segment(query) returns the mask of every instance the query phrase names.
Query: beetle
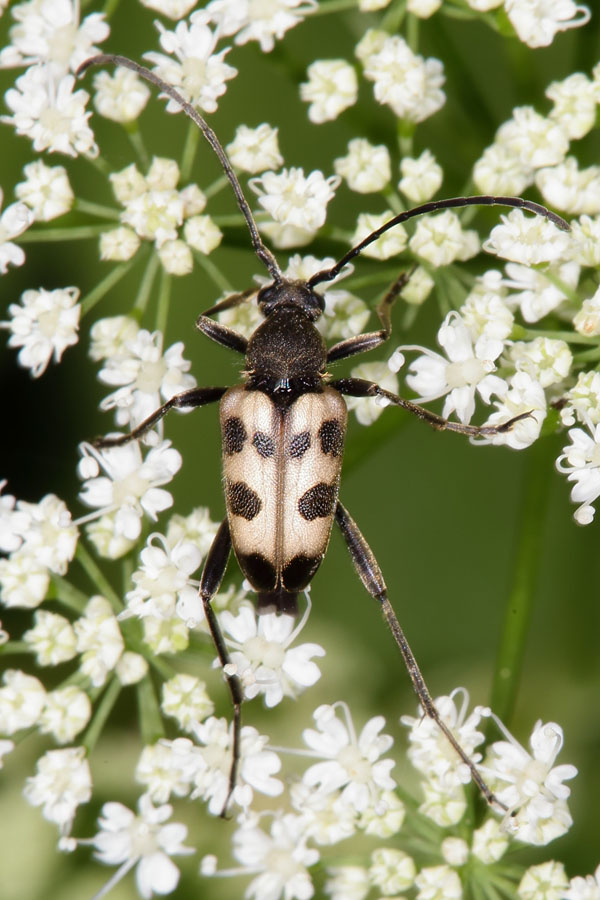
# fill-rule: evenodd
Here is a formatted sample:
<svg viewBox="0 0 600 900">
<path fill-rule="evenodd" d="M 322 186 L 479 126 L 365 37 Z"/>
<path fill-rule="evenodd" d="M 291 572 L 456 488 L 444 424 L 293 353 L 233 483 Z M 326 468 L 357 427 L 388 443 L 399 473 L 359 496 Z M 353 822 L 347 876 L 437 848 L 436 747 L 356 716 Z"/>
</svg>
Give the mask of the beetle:
<svg viewBox="0 0 600 900">
<path fill-rule="evenodd" d="M 358 575 L 368 593 L 379 603 L 383 616 L 400 651 L 424 714 L 434 720 L 463 762 L 488 804 L 503 808 L 439 714 L 389 600 L 382 572 L 362 533 L 338 497 L 347 419 L 345 396 L 379 398 L 412 413 L 437 430 L 447 430 L 473 436 L 506 433 L 529 411 L 496 426 L 475 426 L 450 421 L 367 380 L 354 377 L 332 379 L 326 368 L 332 363 L 369 351 L 386 342 L 391 334 L 391 309 L 412 273 L 401 273 L 376 308 L 380 329 L 350 337 L 328 348 L 314 323 L 324 311 L 324 298 L 315 290 L 317 285 L 334 280 L 347 264 L 387 230 L 411 218 L 436 210 L 474 205 L 496 205 L 524 209 L 545 217 L 564 230 L 570 228 L 564 220 L 539 204 L 516 197 L 473 196 L 428 202 L 391 218 L 341 257 L 340 261 L 302 281 L 285 278 L 276 259 L 264 243 L 233 167 L 214 131 L 192 105 L 158 75 L 125 57 L 104 53 L 84 61 L 77 74 L 92 66 L 108 64 L 128 67 L 175 101 L 200 129 L 220 161 L 248 227 L 253 249 L 272 279 L 266 286 L 226 297 L 199 316 L 195 326 L 211 340 L 246 357 L 242 383 L 233 387 L 199 387 L 173 396 L 130 433 L 97 439 L 96 447 L 114 447 L 142 437 L 172 408 L 195 408 L 219 401 L 223 460 L 223 479 L 227 514 L 213 540 L 201 575 L 200 593 L 207 622 L 229 688 L 233 709 L 232 760 L 224 816 L 235 784 L 240 751 L 242 688 L 233 668 L 211 603 L 222 581 L 232 550 L 246 579 L 257 594 L 258 613 L 297 614 L 297 596 L 308 587 L 326 553 L 334 521 L 339 527 Z M 213 319 L 213 315 L 247 301 L 253 294 L 265 318 L 249 339 Z"/>
</svg>

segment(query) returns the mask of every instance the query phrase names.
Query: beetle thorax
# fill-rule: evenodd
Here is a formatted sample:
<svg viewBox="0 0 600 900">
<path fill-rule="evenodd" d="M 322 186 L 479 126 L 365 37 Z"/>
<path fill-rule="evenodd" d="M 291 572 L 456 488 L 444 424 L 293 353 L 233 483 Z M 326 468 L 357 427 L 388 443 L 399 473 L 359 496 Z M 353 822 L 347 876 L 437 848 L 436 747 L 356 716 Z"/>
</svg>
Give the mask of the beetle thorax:
<svg viewBox="0 0 600 900">
<path fill-rule="evenodd" d="M 325 370 L 327 350 L 322 337 L 306 313 L 299 306 L 283 304 L 275 307 L 250 339 L 246 356 L 247 372 L 250 385 L 264 389 L 285 390 L 303 386 L 307 390 L 314 381 L 315 387 L 320 383 Z"/>
</svg>

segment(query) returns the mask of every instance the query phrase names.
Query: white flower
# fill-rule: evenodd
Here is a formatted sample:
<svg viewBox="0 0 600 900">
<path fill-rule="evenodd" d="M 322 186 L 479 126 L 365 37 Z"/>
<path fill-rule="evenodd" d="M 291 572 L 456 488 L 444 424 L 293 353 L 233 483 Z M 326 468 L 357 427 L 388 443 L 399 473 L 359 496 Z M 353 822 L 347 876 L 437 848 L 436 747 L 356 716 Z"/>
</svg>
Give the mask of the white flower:
<svg viewBox="0 0 600 900">
<path fill-rule="evenodd" d="M 196 0 L 141 0 L 142 5 L 148 8 L 153 9 L 174 20 L 178 20 L 188 14 L 192 8 L 196 5 Z"/>
<path fill-rule="evenodd" d="M 398 378 L 394 371 L 391 371 L 387 364 L 383 362 L 376 362 L 372 363 L 364 363 L 351 369 L 352 377 L 360 378 L 377 383 L 380 387 L 393 393 L 398 393 Z M 349 410 L 354 411 L 357 421 L 362 425 L 369 425 L 376 421 L 382 413 L 388 402 L 384 399 L 369 397 L 357 398 L 347 397 L 346 402 Z"/>
<path fill-rule="evenodd" d="M 117 621 L 108 602 L 104 597 L 97 595 L 90 599 L 82 616 L 74 622 L 73 626 L 77 641 L 77 650 L 81 655 L 80 670 L 82 674 L 88 677 L 94 687 L 101 687 L 117 664 L 124 650 L 124 641 Z"/>
<path fill-rule="evenodd" d="M 366 193 L 382 191 L 391 179 L 391 164 L 388 148 L 384 145 L 375 146 L 365 139 L 361 138 L 355 138 L 349 142 L 347 156 L 334 159 L 334 167 L 337 174 L 345 179 L 350 189 L 360 193 Z"/>
<path fill-rule="evenodd" d="M 181 276 L 189 274 L 193 268 L 193 257 L 189 246 L 182 240 L 177 239 L 175 240 L 168 240 L 163 243 L 157 249 L 158 256 L 165 272 L 171 275 Z"/>
<path fill-rule="evenodd" d="M 572 354 L 568 345 L 565 341 L 542 337 L 537 337 L 533 341 L 525 342 L 514 342 L 509 349 L 508 356 L 519 371 L 525 371 L 535 379 L 545 388 L 563 381 L 569 373 L 573 360 Z"/>
<path fill-rule="evenodd" d="M 269 835 L 252 822 L 243 825 L 233 834 L 233 855 L 249 874 L 257 875 L 246 889 L 244 896 L 250 900 L 278 900 L 282 896 L 287 900 L 310 900 L 315 891 L 307 868 L 318 863 L 319 851 L 306 846 L 307 836 L 304 832 L 301 817 L 291 814 L 274 817 Z"/>
<path fill-rule="evenodd" d="M 0 734 L 11 735 L 18 731 L 37 725 L 46 701 L 46 692 L 41 682 L 36 678 L 20 670 L 7 669 L 3 677 L 3 685 L 0 689 Z"/>
<path fill-rule="evenodd" d="M 79 4 L 68 0 L 47 0 L 43 2 L 34 2 L 15 4 L 13 14 L 18 23 L 10 29 L 11 44 L 3 51 L 1 64 L 13 66 L 45 63 L 55 76 L 61 77 L 70 69 L 74 72 L 84 60 L 101 52 L 93 43 L 106 40 L 110 30 L 103 13 L 92 13 L 80 23 Z"/>
<path fill-rule="evenodd" d="M 326 794 L 341 791 L 340 802 L 360 812 L 368 808 L 382 791 L 395 789 L 395 782 L 390 773 L 395 763 L 392 759 L 379 759 L 392 746 L 393 740 L 390 736 L 381 733 L 386 721 L 381 715 L 367 721 L 359 736 L 355 734 L 353 722 L 346 704 L 340 702 L 332 706 L 322 705 L 316 709 L 313 717 L 318 730 L 308 729 L 303 730 L 303 740 L 316 756 L 322 757 L 323 761 L 309 767 L 302 777 L 303 783 Z M 336 706 L 340 707 L 344 714 L 345 722 L 337 715 Z"/>
<path fill-rule="evenodd" d="M 380 889 L 385 896 L 394 896 L 409 889 L 414 882 L 417 870 L 414 860 L 407 854 L 401 850 L 390 848 L 379 848 L 371 853 L 371 865 L 369 869 L 369 875 L 372 885 Z"/>
<path fill-rule="evenodd" d="M 522 210 L 514 209 L 507 215 L 501 215 L 502 223 L 493 228 L 488 239 L 483 243 L 483 249 L 509 260 L 529 266 L 544 262 L 556 261 L 564 257 L 570 241 L 568 233 L 562 231 L 552 222 L 545 218 L 538 216 L 527 218 Z"/>
<path fill-rule="evenodd" d="M 458 755 L 435 721 L 424 715 L 420 706 L 418 717 L 402 716 L 400 722 L 410 728 L 408 756 L 413 766 L 440 790 L 447 793 L 471 781 L 471 772 L 469 768 Z M 468 715 L 469 694 L 463 689 L 456 689 L 451 695 L 436 698 L 434 702 L 442 720 L 452 732 L 467 755 L 476 763 L 481 759 L 481 755 L 474 749 L 484 741 L 483 733 L 478 730 L 482 715 L 481 707 L 477 707 Z M 462 693 L 462 700 L 459 706 L 455 699 Z"/>
<path fill-rule="evenodd" d="M 75 90 L 75 77 L 67 74 L 56 83 L 46 66 L 33 66 L 15 81 L 15 88 L 9 88 L 4 95 L 6 104 L 14 115 L 0 117 L 0 120 L 14 126 L 18 134 L 31 138 L 35 152 L 60 152 L 73 157 L 81 154 L 91 157 L 98 156 L 98 148 L 94 141 L 94 135 L 87 123 L 91 112 L 84 111 L 90 95 L 82 89 Z"/>
<path fill-rule="evenodd" d="M 278 146 L 278 129 L 271 126 L 265 122 L 253 129 L 245 125 L 241 125 L 237 127 L 234 140 L 225 147 L 233 165 L 237 168 L 255 175 L 269 169 L 278 169 L 284 162 Z"/>
<path fill-rule="evenodd" d="M 408 283 L 403 288 L 401 294 L 402 299 L 407 303 L 417 306 L 422 304 L 427 298 L 435 286 L 434 280 L 428 272 L 421 266 L 417 266 L 411 273 Z"/>
<path fill-rule="evenodd" d="M 69 620 L 60 615 L 43 610 L 38 610 L 34 617 L 35 623 L 34 627 L 25 632 L 23 636 L 24 641 L 36 656 L 38 665 L 43 666 L 55 666 L 74 657 L 77 651 L 75 633 Z"/>
<path fill-rule="evenodd" d="M 358 81 L 356 73 L 353 67 L 343 59 L 317 60 L 310 65 L 307 70 L 308 80 L 300 85 L 300 96 L 303 101 L 309 103 L 308 117 L 311 122 L 318 124 L 336 119 L 341 112 L 355 103 L 358 95 Z"/>
<path fill-rule="evenodd" d="M 149 669 L 149 665 L 145 658 L 140 654 L 129 651 L 125 651 L 121 656 L 115 668 L 115 672 L 119 680 L 122 685 L 130 685 L 139 683 L 147 674 Z"/>
<path fill-rule="evenodd" d="M 540 383 L 525 372 L 518 372 L 510 379 L 508 392 L 499 400 L 494 402 L 498 412 L 492 413 L 484 424 L 489 425 L 497 425 L 502 424 L 519 415 L 529 413 L 527 417 L 520 420 L 507 432 L 497 434 L 490 437 L 476 439 L 479 441 L 492 443 L 498 445 L 505 445 L 518 450 L 528 447 L 538 438 L 546 415 L 546 400 L 543 388 Z"/>
<path fill-rule="evenodd" d="M 506 298 L 506 302 L 512 306 L 518 304 L 525 322 L 536 322 L 558 307 L 567 297 L 564 291 L 542 272 L 524 265 L 513 263 L 508 263 L 505 268 L 507 277 L 502 280 L 502 285 L 511 288 L 513 292 Z M 570 261 L 549 268 L 549 275 L 555 274 L 558 280 L 568 287 L 575 288 L 578 282 L 580 270 L 578 263 Z"/>
<path fill-rule="evenodd" d="M 591 504 L 600 496 L 600 424 L 593 425 L 589 423 L 587 431 L 580 428 L 571 428 L 568 433 L 571 444 L 563 448 L 563 452 L 558 458 L 556 464 L 558 470 L 562 473 L 567 475 L 567 480 L 574 483 L 571 493 L 571 500 L 579 505 L 574 515 L 575 520 L 582 525 L 588 524 L 594 519 L 595 510 Z"/>
<path fill-rule="evenodd" d="M 92 841 L 96 851 L 96 856 L 102 863 L 121 866 L 111 881 L 111 885 L 117 882 L 132 868 L 136 865 L 136 886 L 142 898 L 149 898 L 156 894 L 164 895 L 172 892 L 177 886 L 179 879 L 179 870 L 169 858 L 174 855 L 188 855 L 194 852 L 193 848 L 185 846 L 183 842 L 187 836 L 187 826 L 179 823 L 165 824 L 172 814 L 172 807 L 168 805 L 154 807 L 149 797 L 143 794 L 138 803 L 139 816 L 120 803 L 112 802 L 104 804 L 101 816 L 98 821 L 100 829 Z"/>
<path fill-rule="evenodd" d="M 172 548 L 181 540 L 192 542 L 200 553 L 202 558 L 206 556 L 219 527 L 219 523 L 211 521 L 209 507 L 197 507 L 186 517 L 176 513 L 170 518 L 167 529 L 167 542 Z"/>
<path fill-rule="evenodd" d="M 557 121 L 571 140 L 581 138 L 593 128 L 596 120 L 597 86 L 582 73 L 577 72 L 558 82 L 552 82 L 545 92 L 547 97 L 552 100 L 554 104 L 549 117 Z"/>
<path fill-rule="evenodd" d="M 439 60 L 433 58 L 427 59 L 413 53 L 404 39 L 397 35 L 387 36 L 373 47 L 373 52 L 364 54 L 360 45 L 357 49 L 364 66 L 364 76 L 374 82 L 374 92 L 377 102 L 388 104 L 397 116 L 412 122 L 421 122 L 436 112 L 445 103 L 445 96 L 441 88 L 444 82 L 443 65 Z"/>
<path fill-rule="evenodd" d="M 461 881 L 457 872 L 448 865 L 440 865 L 422 868 L 416 876 L 414 882 L 417 889 L 416 900 L 461 900 L 463 893 Z"/>
<path fill-rule="evenodd" d="M 585 214 L 594 215 L 600 213 L 600 166 L 590 166 L 581 170 L 575 157 L 567 157 L 563 162 L 556 166 L 539 170 L 534 179 L 547 204 L 573 215 Z"/>
<path fill-rule="evenodd" d="M 96 92 L 94 98 L 94 105 L 99 113 L 106 118 L 123 123 L 137 119 L 144 108 L 150 96 L 150 89 L 132 70 L 122 67 L 117 67 L 113 73 L 101 71 L 94 76 L 94 87 Z"/>
<path fill-rule="evenodd" d="M 164 441 L 151 449 L 143 461 L 139 445 L 133 442 L 121 447 L 112 447 L 100 451 L 87 444 L 80 445 L 83 457 L 80 463 L 80 471 L 84 476 L 91 475 L 84 483 L 80 498 L 83 503 L 99 510 L 94 516 L 114 512 L 114 527 L 116 534 L 135 541 L 141 532 L 141 520 L 144 513 L 156 522 L 158 513 L 172 506 L 173 500 L 171 494 L 160 486 L 169 483 L 182 464 L 181 454 L 172 448 L 169 441 Z M 105 475 L 98 475 L 100 468 L 104 469 Z"/>
<path fill-rule="evenodd" d="M 511 334 L 515 317 L 506 302 L 507 291 L 500 272 L 496 270 L 488 270 L 484 275 L 477 278 L 474 285 L 459 311 L 462 319 L 469 332 L 473 341 L 484 335 L 488 338 L 504 342 Z"/>
<path fill-rule="evenodd" d="M 325 656 L 325 650 L 318 644 L 308 643 L 290 647 L 306 623 L 310 607 L 297 625 L 292 617 L 271 613 L 258 615 L 252 605 L 244 604 L 235 618 L 228 610 L 221 613 L 219 619 L 230 653 L 231 662 L 242 684 L 246 698 L 251 699 L 262 693 L 266 707 L 272 707 L 280 703 L 284 696 L 295 697 L 303 688 L 314 685 L 322 674 L 311 658 Z"/>
<path fill-rule="evenodd" d="M 141 242 L 140 238 L 132 229 L 123 226 L 101 233 L 99 241 L 100 259 L 110 261 L 125 261 L 133 257 L 139 248 Z"/>
<path fill-rule="evenodd" d="M 23 265 L 25 258 L 24 251 L 14 243 L 13 239 L 22 234 L 34 221 L 34 214 L 25 203 L 15 203 L 6 208 L 0 217 L 0 274 L 6 274 L 9 265 L 19 266 Z M 3 201 L 3 192 L 0 187 L 0 209 Z"/>
<path fill-rule="evenodd" d="M 134 340 L 140 328 L 136 320 L 131 317 L 122 315 L 98 319 L 90 329 L 90 346 L 89 355 L 92 360 L 99 361 L 125 353 L 129 342 Z"/>
<path fill-rule="evenodd" d="M 468 843 L 463 839 L 456 837 L 448 837 L 442 841 L 440 849 L 445 862 L 452 866 L 457 867 L 465 865 L 469 857 L 470 852 Z"/>
<path fill-rule="evenodd" d="M 326 208 L 341 180 L 339 176 L 325 177 L 321 171 L 315 170 L 305 176 L 302 168 L 283 169 L 280 173 L 267 172 L 260 177 L 250 180 L 250 186 L 259 196 L 259 203 L 272 217 L 277 223 L 314 232 L 324 224 L 326 216 Z"/>
<path fill-rule="evenodd" d="M 49 569 L 37 560 L 35 554 L 25 550 L 17 550 L 5 559 L 0 557 L 0 585 L 2 602 L 5 607 L 36 608 L 45 598 L 50 580 Z"/>
<path fill-rule="evenodd" d="M 483 335 L 474 343 L 459 313 L 451 311 L 446 317 L 438 332 L 438 342 L 446 353 L 447 358 L 432 351 L 412 346 L 398 348 L 402 351 L 408 349 L 422 349 L 425 353 L 410 364 L 406 382 L 419 396 L 416 402 L 428 402 L 446 395 L 442 416 L 447 419 L 453 411 L 464 425 L 469 423 L 475 411 L 475 394 L 479 394 L 486 403 L 490 403 L 492 394 L 503 396 L 508 389 L 505 381 L 492 373 L 496 370 L 495 361 L 503 350 L 503 342 Z"/>
<path fill-rule="evenodd" d="M 323 315 L 318 321 L 317 326 L 320 332 L 328 339 L 347 339 L 355 335 L 362 333 L 370 316 L 370 310 L 362 300 L 346 290 L 329 289 L 325 293 L 325 310 Z"/>
<path fill-rule="evenodd" d="M 458 824 L 462 819 L 467 808 L 467 804 L 464 787 L 460 785 L 444 787 L 439 782 L 427 779 L 421 782 L 420 786 L 425 800 L 419 805 L 419 812 L 426 816 L 442 828 L 448 828 Z"/>
<path fill-rule="evenodd" d="M 46 369 L 52 359 L 58 363 L 67 347 L 77 343 L 80 312 L 78 301 L 80 292 L 76 286 L 48 291 L 44 288 L 24 291 L 21 297 L 21 305 L 15 304 L 9 305 L 8 311 L 11 317 L 11 322 L 0 322 L 0 327 L 9 329 L 11 333 L 8 342 L 8 346 L 21 348 L 18 354 L 19 364 L 25 368 L 29 368 L 33 377 L 39 377 Z"/>
<path fill-rule="evenodd" d="M 345 865 L 327 868 L 328 879 L 325 885 L 325 893 L 330 896 L 332 900 L 365 900 L 371 888 L 368 870 L 360 866 Z"/>
<path fill-rule="evenodd" d="M 515 107 L 511 119 L 501 125 L 496 134 L 495 141 L 518 159 L 524 168 L 535 169 L 560 163 L 568 150 L 569 142 L 566 133 L 557 122 L 538 113 L 531 106 Z"/>
<path fill-rule="evenodd" d="M 209 215 L 196 215 L 187 220 L 184 227 L 184 234 L 186 242 L 195 249 L 206 255 L 210 254 L 221 242 L 224 235 Z"/>
<path fill-rule="evenodd" d="M 126 593 L 127 616 L 151 616 L 168 619 L 175 616 L 177 600 L 191 591 L 194 596 L 198 590 L 189 584 L 190 577 L 200 566 L 202 556 L 198 548 L 191 541 L 181 540 L 171 547 L 162 535 L 154 533 L 149 536 L 146 545 L 140 554 L 140 567 L 132 574 L 132 580 L 135 587 Z"/>
<path fill-rule="evenodd" d="M 442 0 L 408 0 L 407 5 L 407 11 L 421 18 L 428 18 L 438 10 L 442 4 Z"/>
<path fill-rule="evenodd" d="M 15 195 L 30 207 L 33 212 L 36 221 L 49 221 L 62 215 L 69 211 L 73 205 L 74 195 L 65 168 L 61 166 L 48 167 L 40 159 L 25 166 L 23 171 L 26 179 L 15 186 Z"/>
<path fill-rule="evenodd" d="M 42 806 L 44 818 L 58 825 L 62 835 L 68 834 L 78 806 L 91 800 L 92 782 L 88 764 L 83 746 L 49 751 L 37 761 L 37 775 L 28 778 L 23 793 L 28 802 L 35 806 Z"/>
<path fill-rule="evenodd" d="M 167 31 L 160 23 L 156 23 L 160 33 L 160 45 L 170 56 L 160 53 L 151 52 L 145 54 L 145 58 L 154 65 L 156 74 L 177 88 L 184 98 L 194 105 L 211 114 L 217 110 L 217 99 L 226 92 L 226 82 L 237 75 L 237 70 L 225 63 L 224 59 L 230 48 L 224 48 L 219 53 L 214 53 L 218 37 L 202 19 L 191 15 L 189 25 L 185 22 L 179 22 L 173 31 Z M 173 100 L 169 98 L 166 109 L 170 112 L 178 112 L 181 107 Z"/>
<path fill-rule="evenodd" d="M 533 168 L 527 163 L 522 161 L 517 151 L 502 143 L 495 143 L 486 149 L 481 157 L 475 164 L 473 171 L 473 177 L 474 183 L 479 191 L 495 195 L 520 195 L 533 181 Z"/>
<path fill-rule="evenodd" d="M 207 692 L 205 683 L 191 674 L 179 673 L 164 683 L 162 687 L 162 693 L 161 708 L 164 714 L 175 718 L 181 728 L 187 731 L 191 730 L 195 724 L 213 713 L 214 705 Z"/>
<path fill-rule="evenodd" d="M 182 342 L 175 343 L 163 352 L 163 337 L 161 332 L 149 332 L 142 328 L 129 340 L 124 341 L 119 350 L 109 357 L 97 376 L 101 382 L 118 388 L 99 404 L 103 410 L 116 409 L 115 418 L 117 425 L 133 428 L 143 421 L 163 403 L 178 394 L 196 386 L 196 379 L 188 373 L 192 364 L 183 357 L 184 346 Z"/>
<path fill-rule="evenodd" d="M 165 803 L 171 795 L 181 797 L 189 795 L 196 773 L 206 768 L 200 749 L 188 738 L 178 738 L 174 740 L 162 739 L 152 745 L 145 746 L 137 762 L 135 776 L 137 782 L 145 786 L 147 794 L 154 802 Z"/>
<path fill-rule="evenodd" d="M 290 798 L 293 808 L 300 814 L 303 825 L 303 832 L 316 843 L 322 845 L 333 845 L 353 835 L 356 830 L 358 816 L 356 810 L 349 806 L 340 802 L 336 793 L 325 794 L 317 788 L 312 788 L 300 781 L 296 781 L 290 787 Z"/>
<path fill-rule="evenodd" d="M 506 13 L 520 40 L 533 48 L 549 46 L 558 32 L 585 25 L 591 19 L 591 13 L 587 6 L 577 5 L 571 0 L 505 0 L 504 6 Z"/>
<path fill-rule="evenodd" d="M 593 218 L 582 216 L 579 220 L 574 220 L 571 224 L 571 238 L 570 257 L 579 265 L 595 267 L 600 265 L 600 216 Z"/>
<path fill-rule="evenodd" d="M 574 317 L 573 322 L 573 326 L 578 333 L 587 336 L 595 336 L 600 334 L 600 288 L 598 288 L 592 297 L 584 299 L 581 308 Z"/>
<path fill-rule="evenodd" d="M 562 863 L 551 860 L 540 864 L 531 866 L 525 872 L 517 888 L 517 893 L 520 900 L 561 900 L 568 895 L 564 892 L 568 886 L 567 876 Z"/>
<path fill-rule="evenodd" d="M 412 252 L 437 267 L 449 264 L 457 259 L 464 260 L 477 253 L 479 249 L 478 242 L 472 247 L 472 238 L 476 233 L 463 230 L 456 213 L 451 210 L 446 210 L 438 214 L 426 216 L 420 219 L 409 242 L 409 246 Z"/>
<path fill-rule="evenodd" d="M 563 782 L 572 778 L 577 774 L 577 769 L 571 765 L 553 766 L 563 744 L 563 731 L 557 724 L 537 722 L 530 738 L 531 754 L 505 729 L 500 722 L 495 719 L 508 740 L 493 743 L 488 753 L 482 771 L 489 780 L 498 800 L 506 806 L 510 814 L 505 823 L 507 828 L 518 840 L 537 845 L 544 845 L 567 831 L 572 822 L 566 803 L 570 790 Z"/>
<path fill-rule="evenodd" d="M 363 256 L 381 260 L 385 260 L 401 253 L 406 247 L 408 240 L 408 235 L 402 224 L 398 224 L 388 230 L 361 251 Z M 391 219 L 394 215 L 389 211 L 380 214 L 364 213 L 359 214 L 356 227 L 351 239 L 352 245 L 356 245 Z"/>
<path fill-rule="evenodd" d="M 504 854 L 509 845 L 509 839 L 500 822 L 492 818 L 488 818 L 481 827 L 477 829 L 473 832 L 472 843 L 472 854 L 482 861 L 485 865 L 489 865 L 499 860 Z"/>
<path fill-rule="evenodd" d="M 218 26 L 219 33 L 228 36 L 235 34 L 235 44 L 241 45 L 253 40 L 258 42 L 263 53 L 273 50 L 275 39 L 281 39 L 285 32 L 302 21 L 304 17 L 315 9 L 317 5 L 316 0 L 249 0 L 212 0 L 204 10 L 192 14 L 191 19 L 207 17 Z"/>
<path fill-rule="evenodd" d="M 443 178 L 443 172 L 432 153 L 426 148 L 418 158 L 404 157 L 400 163 L 400 170 L 402 177 L 398 185 L 399 189 L 415 204 L 420 204 L 429 200 L 437 191 L 441 185 Z"/>
<path fill-rule="evenodd" d="M 69 743 L 79 734 L 89 721 L 92 710 L 92 706 L 87 694 L 74 685 L 69 686 L 49 692 L 46 696 L 46 703 L 39 719 L 40 732 L 53 735 L 57 742 L 62 744 Z"/>
<path fill-rule="evenodd" d="M 600 865 L 593 875 L 588 875 L 584 877 L 578 876 L 570 879 L 568 890 L 563 889 L 562 896 L 565 900 L 599 900 L 600 896 Z"/>
<path fill-rule="evenodd" d="M 203 764 L 195 771 L 192 798 L 200 796 L 208 803 L 208 812 L 214 815 L 221 815 L 229 792 L 229 781 L 232 757 L 232 728 L 225 719 L 210 717 L 203 722 L 195 725 L 194 734 L 200 745 L 199 750 Z M 237 782 L 230 799 L 243 808 L 248 808 L 253 801 L 253 789 L 272 797 L 278 796 L 283 790 L 282 782 L 272 776 L 281 769 L 281 761 L 275 752 L 266 749 L 269 737 L 261 735 L 252 726 L 243 726 L 240 735 L 240 754 Z"/>
<path fill-rule="evenodd" d="M 158 250 L 165 242 L 175 240 L 178 234 L 177 229 L 183 222 L 184 212 L 184 206 L 183 199 L 177 191 L 172 189 L 147 190 L 131 199 L 127 204 L 125 209 L 121 214 L 121 220 L 127 225 L 131 226 L 139 237 L 143 239 L 154 241 Z"/>
</svg>

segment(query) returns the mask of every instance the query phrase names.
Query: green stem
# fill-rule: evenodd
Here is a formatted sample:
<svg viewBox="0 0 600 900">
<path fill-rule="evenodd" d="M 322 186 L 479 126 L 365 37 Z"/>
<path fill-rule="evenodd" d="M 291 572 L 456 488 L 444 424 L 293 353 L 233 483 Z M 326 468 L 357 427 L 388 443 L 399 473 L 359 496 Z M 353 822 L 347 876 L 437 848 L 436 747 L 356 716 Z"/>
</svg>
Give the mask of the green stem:
<svg viewBox="0 0 600 900">
<path fill-rule="evenodd" d="M 76 588 L 65 579 L 54 573 L 51 577 L 51 587 L 46 599 L 55 599 L 64 606 L 78 615 L 82 614 L 89 599 L 88 595 Z"/>
<path fill-rule="evenodd" d="M 144 169 L 147 170 L 150 164 L 149 155 L 136 122 L 133 127 L 130 126 L 126 128 L 128 137 Z"/>
<path fill-rule="evenodd" d="M 121 690 L 121 684 L 117 678 L 113 677 L 106 689 L 98 705 L 95 710 L 93 718 L 81 742 L 89 755 L 95 746 L 111 711 L 118 697 Z"/>
<path fill-rule="evenodd" d="M 151 744 L 156 742 L 160 738 L 164 736 L 164 731 L 159 707 L 152 680 L 148 674 L 137 686 L 138 701 L 139 705 L 140 726 L 141 736 L 144 744 Z"/>
<path fill-rule="evenodd" d="M 206 255 L 196 251 L 194 254 L 196 261 L 199 265 L 211 279 L 220 291 L 224 293 L 234 293 L 233 288 L 228 280 L 225 276 Z"/>
<path fill-rule="evenodd" d="M 507 725 L 512 716 L 522 665 L 524 650 L 530 622 L 540 568 L 540 560 L 543 548 L 545 514 L 547 505 L 551 465 L 550 450 L 554 450 L 553 442 L 546 439 L 540 439 L 526 451 L 522 485 L 520 519 L 516 529 L 516 546 L 511 586 L 508 594 L 503 627 L 496 663 L 491 695 L 491 706 L 496 715 Z"/>
<path fill-rule="evenodd" d="M 163 269 L 161 273 L 161 278 L 155 324 L 155 329 L 164 334 L 165 332 L 168 316 L 170 301 L 172 279 L 168 272 Z"/>
<path fill-rule="evenodd" d="M 120 213 L 118 209 L 108 206 L 76 198 L 74 207 L 77 211 L 99 217 L 118 221 L 120 217 Z"/>
<path fill-rule="evenodd" d="M 190 177 L 200 135 L 199 130 L 194 123 L 190 122 L 183 150 L 180 167 L 181 182 L 185 183 Z"/>
<path fill-rule="evenodd" d="M 159 264 L 159 259 L 157 253 L 152 253 L 150 257 L 143 276 L 133 307 L 133 311 L 138 321 L 141 321 L 143 315 L 146 309 L 158 268 Z"/>
<path fill-rule="evenodd" d="M 77 548 L 76 557 L 90 579 L 101 594 L 108 600 L 112 607 L 116 615 L 123 611 L 123 605 L 120 599 L 106 578 L 81 541 L 80 541 Z"/>
<path fill-rule="evenodd" d="M 115 266 L 104 279 L 80 301 L 82 318 L 126 275 L 133 264 L 133 259 Z"/>
<path fill-rule="evenodd" d="M 97 224 L 93 225 L 79 226 L 61 228 L 52 228 L 27 231 L 18 237 L 19 243 L 35 243 L 58 242 L 78 240 L 84 240 L 97 237 L 106 231 L 106 224 Z"/>
</svg>

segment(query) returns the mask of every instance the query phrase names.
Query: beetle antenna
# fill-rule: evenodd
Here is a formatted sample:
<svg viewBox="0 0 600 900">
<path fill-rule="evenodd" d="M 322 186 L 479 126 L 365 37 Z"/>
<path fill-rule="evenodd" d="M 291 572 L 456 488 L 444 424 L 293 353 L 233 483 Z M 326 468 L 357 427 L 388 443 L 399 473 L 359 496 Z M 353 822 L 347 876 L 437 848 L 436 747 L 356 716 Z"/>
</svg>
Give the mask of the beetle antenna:
<svg viewBox="0 0 600 900">
<path fill-rule="evenodd" d="M 528 210 L 549 220 L 563 231 L 570 231 L 570 226 L 566 221 L 540 204 L 517 197 L 510 197 L 481 195 L 469 197 L 461 197 L 429 202 L 401 213 L 389 220 L 370 234 L 350 250 L 332 267 L 317 273 L 308 280 L 308 284 L 311 288 L 322 282 L 334 280 L 348 262 L 360 254 L 363 249 L 376 240 L 384 233 L 396 225 L 417 216 L 438 210 L 469 206 L 502 206 Z"/>
<path fill-rule="evenodd" d="M 79 78 L 89 67 L 110 64 L 125 67 L 135 72 L 138 76 L 154 85 L 179 105 L 183 111 L 198 127 L 217 156 L 233 190 L 239 208 L 247 224 L 255 253 L 264 264 L 275 283 L 280 284 L 283 279 L 281 270 L 274 256 L 261 239 L 256 222 L 231 163 L 215 132 L 193 106 L 172 86 L 147 68 L 123 56 L 114 54 L 99 54 L 84 61 L 79 67 L 76 74 Z"/>
</svg>

